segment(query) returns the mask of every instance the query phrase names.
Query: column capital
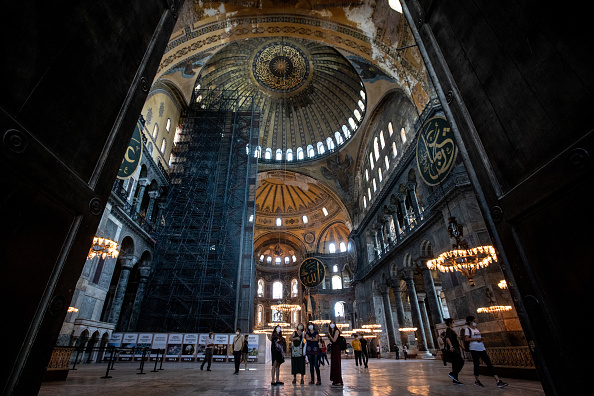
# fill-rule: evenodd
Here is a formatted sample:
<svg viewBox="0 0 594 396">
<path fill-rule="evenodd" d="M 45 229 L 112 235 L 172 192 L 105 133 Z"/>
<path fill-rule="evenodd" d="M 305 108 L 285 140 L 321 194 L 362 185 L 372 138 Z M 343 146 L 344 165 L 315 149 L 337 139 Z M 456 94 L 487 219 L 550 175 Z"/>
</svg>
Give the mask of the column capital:
<svg viewBox="0 0 594 396">
<path fill-rule="evenodd" d="M 417 292 L 417 298 L 419 302 L 424 302 L 427 296 L 428 295 L 424 292 Z"/>
<path fill-rule="evenodd" d="M 385 295 L 389 294 L 388 293 L 388 290 L 387 285 L 381 284 L 377 286 L 377 288 L 380 294 Z"/>
<path fill-rule="evenodd" d="M 138 183 L 140 186 L 145 187 L 149 185 L 150 184 L 150 180 L 148 178 L 144 177 L 140 178 L 139 177 Z"/>
<path fill-rule="evenodd" d="M 406 186 L 408 190 L 413 191 L 415 190 L 416 186 L 416 182 L 410 181 L 406 183 Z"/>
<path fill-rule="evenodd" d="M 136 263 L 135 257 L 133 256 L 126 256 L 128 257 L 124 257 L 120 258 L 120 263 L 123 271 L 124 270 L 131 270 Z"/>
<path fill-rule="evenodd" d="M 148 279 L 150 275 L 151 267 L 149 266 L 142 266 L 140 267 L 139 268 L 139 272 L 140 280 L 148 280 Z"/>
<path fill-rule="evenodd" d="M 152 190 L 148 192 L 148 194 L 151 199 L 156 199 L 160 196 L 160 192 L 157 190 Z"/>
<path fill-rule="evenodd" d="M 397 213 L 398 207 L 394 203 L 387 206 L 386 205 L 386 210 L 392 215 L 396 213 Z"/>
<path fill-rule="evenodd" d="M 412 268 L 404 268 L 403 271 L 405 281 L 412 281 L 413 279 L 414 272 Z"/>
</svg>

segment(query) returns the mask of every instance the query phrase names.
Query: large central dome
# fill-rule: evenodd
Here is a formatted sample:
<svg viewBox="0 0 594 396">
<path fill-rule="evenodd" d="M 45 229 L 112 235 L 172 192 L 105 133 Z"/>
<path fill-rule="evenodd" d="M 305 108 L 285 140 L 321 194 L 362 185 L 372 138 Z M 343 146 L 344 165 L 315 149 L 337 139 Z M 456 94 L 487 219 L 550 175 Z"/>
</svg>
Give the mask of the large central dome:
<svg viewBox="0 0 594 396">
<path fill-rule="evenodd" d="M 259 114 L 260 138 L 255 154 L 265 161 L 303 161 L 317 159 L 336 150 L 353 136 L 364 118 L 366 106 L 366 97 L 363 85 L 356 71 L 347 59 L 334 49 L 322 44 L 305 40 L 281 38 L 255 38 L 228 44 L 214 55 L 204 67 L 196 83 L 202 90 L 223 89 L 235 92 L 243 101 L 252 100 Z"/>
</svg>

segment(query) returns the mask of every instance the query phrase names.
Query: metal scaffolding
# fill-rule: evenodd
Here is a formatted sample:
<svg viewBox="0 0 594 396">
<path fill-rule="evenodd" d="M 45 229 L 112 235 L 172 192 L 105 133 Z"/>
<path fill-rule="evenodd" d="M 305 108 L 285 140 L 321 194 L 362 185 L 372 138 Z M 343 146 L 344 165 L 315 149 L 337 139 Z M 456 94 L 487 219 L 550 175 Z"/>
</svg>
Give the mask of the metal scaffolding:
<svg viewBox="0 0 594 396">
<path fill-rule="evenodd" d="M 158 229 L 158 242 L 153 263 L 153 269 L 138 326 L 139 331 L 180 332 L 231 332 L 237 327 L 249 331 L 253 323 L 253 296 L 255 271 L 253 261 L 253 246 L 257 159 L 254 154 L 259 134 L 259 115 L 254 108 L 252 97 L 240 96 L 235 90 L 195 90 L 184 126 L 175 147 L 171 176 L 171 186 L 164 211 L 164 222 Z"/>
</svg>

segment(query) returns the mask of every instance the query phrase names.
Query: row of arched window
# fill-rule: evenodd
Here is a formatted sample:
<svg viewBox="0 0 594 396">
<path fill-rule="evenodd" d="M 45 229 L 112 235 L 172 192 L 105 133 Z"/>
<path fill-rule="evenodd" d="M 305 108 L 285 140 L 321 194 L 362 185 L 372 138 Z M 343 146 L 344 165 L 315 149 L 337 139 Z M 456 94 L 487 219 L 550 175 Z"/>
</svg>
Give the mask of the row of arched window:
<svg viewBox="0 0 594 396">
<path fill-rule="evenodd" d="M 362 204 L 364 209 L 366 209 L 382 182 L 387 177 L 390 166 L 390 153 L 385 150 L 387 146 L 383 130 L 380 130 L 379 135 L 375 136 L 373 140 L 373 144 L 368 154 L 370 159 L 366 164 L 364 172 L 364 176 L 367 187 L 363 195 Z M 399 139 L 403 146 L 407 140 L 405 129 L 401 127 L 400 134 L 395 134 L 391 120 L 388 124 L 389 137 L 391 138 L 391 158 L 393 159 L 398 157 L 397 140 Z M 379 160 L 381 155 L 383 155 L 383 159 Z"/>
<path fill-rule="evenodd" d="M 299 146 L 295 151 L 289 147 L 284 153 L 282 149 L 276 149 L 274 154 L 272 148 L 265 148 L 262 155 L 262 146 L 257 146 L 253 152 L 254 157 L 261 158 L 268 160 L 280 161 L 285 160 L 289 162 L 297 160 L 302 160 L 316 157 L 324 154 L 328 150 L 330 152 L 346 142 L 359 127 L 363 117 L 362 113 L 365 111 L 365 105 L 362 101 L 365 100 L 365 93 L 361 89 L 360 94 L 362 100 L 358 101 L 358 108 L 353 110 L 353 117 L 348 117 L 348 126 L 344 123 L 341 128 L 342 132 L 338 131 L 334 131 L 334 138 L 328 136 L 324 142 L 318 141 L 316 145 L 310 144 L 304 149 Z M 246 145 L 246 151 L 249 156 L 250 149 Z"/>
<path fill-rule="evenodd" d="M 284 295 L 284 283 L 278 280 L 272 283 L 272 293 L 271 298 L 276 299 L 282 299 Z M 290 296 L 293 298 L 299 295 L 298 281 L 295 278 L 290 281 Z M 265 297 L 265 283 L 264 279 L 259 279 L 257 283 L 257 296 L 262 298 Z"/>
</svg>

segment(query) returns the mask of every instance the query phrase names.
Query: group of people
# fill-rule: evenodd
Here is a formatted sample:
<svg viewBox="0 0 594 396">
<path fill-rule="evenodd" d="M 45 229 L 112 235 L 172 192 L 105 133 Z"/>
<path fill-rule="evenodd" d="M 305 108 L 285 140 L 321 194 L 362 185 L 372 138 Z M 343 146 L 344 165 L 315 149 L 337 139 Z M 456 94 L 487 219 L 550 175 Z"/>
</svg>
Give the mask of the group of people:
<svg viewBox="0 0 594 396">
<path fill-rule="evenodd" d="M 242 362 L 244 363 L 247 371 L 248 353 L 248 340 L 246 336 L 241 334 L 241 329 L 237 328 L 232 344 L 235 367 L 234 375 L 239 375 L 239 368 Z M 205 358 L 201 365 L 200 369 L 203 370 L 206 363 L 207 365 L 207 371 L 211 371 L 211 366 L 213 354 L 213 350 L 215 346 L 214 334 L 210 331 L 208 337 L 205 342 Z"/>
<path fill-rule="evenodd" d="M 466 316 L 466 327 L 463 328 L 462 339 L 464 344 L 460 344 L 458 334 L 453 330 L 454 324 L 454 320 L 449 318 L 444 321 L 448 329 L 439 336 L 443 337 L 444 347 L 442 351 L 444 358 L 444 366 L 449 362 L 452 364 L 452 370 L 448 375 L 452 380 L 453 384 L 458 385 L 464 384 L 459 379 L 459 374 L 464 365 L 463 351 L 470 351 L 474 366 L 475 386 L 484 387 L 479 378 L 479 366 L 481 358 L 494 378 L 497 386 L 501 388 L 509 384 L 500 379 L 497 374 L 486 351 L 480 332 L 477 327 L 475 316 Z"/>
<path fill-rule="evenodd" d="M 326 344 L 320 335 L 317 325 L 310 322 L 306 327 L 300 322 L 289 338 L 291 349 L 291 372 L 293 376 L 293 384 L 297 384 L 297 375 L 301 375 L 300 383 L 304 385 L 304 377 L 306 373 L 306 357 L 309 363 L 310 373 L 310 379 L 309 384 L 322 385 L 320 370 L 320 364 L 325 364 L 324 360 L 331 365 L 330 380 L 333 386 L 343 386 L 341 367 L 341 344 L 346 343 L 334 321 L 329 324 L 329 330 L 327 336 L 329 343 L 330 362 L 327 358 Z M 272 341 L 271 350 L 272 361 L 271 386 L 285 385 L 279 380 L 280 366 L 285 360 L 286 343 L 281 326 L 276 326 L 269 339 Z"/>
</svg>

